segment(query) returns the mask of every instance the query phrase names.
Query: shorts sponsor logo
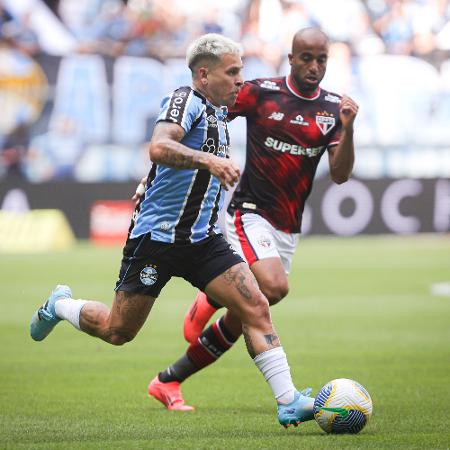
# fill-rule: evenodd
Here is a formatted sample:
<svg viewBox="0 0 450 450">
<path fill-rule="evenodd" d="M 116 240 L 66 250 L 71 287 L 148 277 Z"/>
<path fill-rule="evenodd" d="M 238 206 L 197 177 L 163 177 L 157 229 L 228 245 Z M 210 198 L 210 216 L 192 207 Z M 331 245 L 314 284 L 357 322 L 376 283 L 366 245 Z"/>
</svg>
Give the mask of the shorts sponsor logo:
<svg viewBox="0 0 450 450">
<path fill-rule="evenodd" d="M 316 123 L 323 135 L 326 135 L 335 125 L 335 118 L 334 118 L 332 113 L 329 113 L 326 111 L 318 113 L 317 112 L 316 119 Z"/>
<path fill-rule="evenodd" d="M 143 284 L 147 286 L 151 286 L 155 284 L 158 278 L 158 274 L 156 269 L 155 266 L 146 266 L 141 270 L 140 275 L 140 279 Z"/>
<path fill-rule="evenodd" d="M 230 243 L 229 246 L 229 247 L 233 254 L 238 255 L 239 255 L 237 251 L 235 249 Z"/>
<path fill-rule="evenodd" d="M 266 147 L 271 148 L 277 151 L 284 153 L 289 153 L 293 155 L 300 155 L 304 156 L 313 157 L 319 155 L 325 147 L 323 146 L 318 147 L 306 148 L 301 146 L 280 141 L 271 137 L 267 137 L 264 143 Z"/>
<path fill-rule="evenodd" d="M 267 236 L 263 235 L 261 236 L 260 236 L 257 242 L 259 246 L 266 248 L 272 247 L 271 246 L 271 241 Z"/>
</svg>

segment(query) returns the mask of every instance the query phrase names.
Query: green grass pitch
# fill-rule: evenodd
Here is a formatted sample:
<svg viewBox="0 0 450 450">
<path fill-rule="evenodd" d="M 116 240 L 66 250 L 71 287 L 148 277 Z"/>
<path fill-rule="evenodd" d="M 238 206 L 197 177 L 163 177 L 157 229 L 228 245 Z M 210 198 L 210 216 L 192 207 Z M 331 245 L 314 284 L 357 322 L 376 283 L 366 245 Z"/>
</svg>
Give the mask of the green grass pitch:
<svg viewBox="0 0 450 450">
<path fill-rule="evenodd" d="M 412 237 L 303 238 L 294 259 L 288 298 L 272 310 L 273 319 L 288 357 L 295 383 L 300 388 L 311 386 L 315 392 L 330 379 L 344 377 L 355 379 L 367 388 L 373 399 L 374 413 L 368 425 L 358 436 L 325 435 L 314 421 L 286 430 L 277 424 L 275 406 L 269 388 L 247 355 L 242 340 L 219 362 L 185 382 L 183 390 L 186 401 L 198 408 L 192 413 L 168 412 L 145 392 L 148 381 L 186 350 L 181 327 L 184 314 L 196 291 L 183 280 L 174 279 L 163 291 L 142 331 L 133 342 L 121 347 L 114 347 L 76 331 L 67 323 L 60 324 L 44 343 L 32 342 L 27 328 L 32 314 L 56 283 L 70 284 L 76 298 L 98 299 L 110 304 L 121 253 L 119 248 L 94 248 L 83 242 L 70 252 L 36 255 L 0 255 L 0 275 L 2 288 L 0 323 L 0 448 L 13 449 L 318 449 L 448 449 L 450 445 L 450 297 L 430 295 L 430 287 L 434 282 L 450 281 L 450 239 L 449 235 Z"/>
</svg>

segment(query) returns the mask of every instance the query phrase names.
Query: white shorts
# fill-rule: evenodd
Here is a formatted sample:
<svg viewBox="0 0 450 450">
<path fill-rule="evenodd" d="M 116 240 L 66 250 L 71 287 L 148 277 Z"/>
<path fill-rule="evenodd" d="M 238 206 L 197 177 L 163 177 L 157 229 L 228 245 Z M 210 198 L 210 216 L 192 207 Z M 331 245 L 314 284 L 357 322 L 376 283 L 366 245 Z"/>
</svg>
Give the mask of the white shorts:
<svg viewBox="0 0 450 450">
<path fill-rule="evenodd" d="M 299 237 L 299 233 L 286 233 L 276 229 L 265 219 L 260 215 L 252 213 L 246 213 L 241 215 L 240 211 L 235 210 L 233 216 L 225 212 L 225 218 L 224 235 L 233 248 L 247 261 L 250 266 L 255 262 L 262 259 L 276 257 L 280 258 L 286 273 L 288 274 L 290 270 L 292 258 L 298 243 Z"/>
</svg>

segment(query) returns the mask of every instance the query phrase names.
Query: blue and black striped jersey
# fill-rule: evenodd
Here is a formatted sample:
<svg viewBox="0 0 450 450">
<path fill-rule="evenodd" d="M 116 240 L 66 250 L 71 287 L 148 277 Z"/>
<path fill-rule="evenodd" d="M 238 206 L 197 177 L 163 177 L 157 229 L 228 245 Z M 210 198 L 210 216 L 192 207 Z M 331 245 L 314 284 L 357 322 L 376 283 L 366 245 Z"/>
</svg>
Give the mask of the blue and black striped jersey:
<svg viewBox="0 0 450 450">
<path fill-rule="evenodd" d="M 217 232 L 216 223 L 219 209 L 222 205 L 222 188 L 217 178 L 211 175 L 209 171 L 204 169 L 176 169 L 153 163 L 148 179 L 146 192 L 137 211 L 129 236 L 133 238 L 150 232 L 152 240 L 169 243 L 191 243 L 198 242 Z M 229 157 L 229 135 L 225 119 L 228 109 L 214 106 L 200 94 L 189 87 L 181 87 L 163 99 L 157 122 L 165 121 L 178 124 L 186 131 L 181 143 L 194 150 L 212 153 L 220 157 Z"/>
</svg>

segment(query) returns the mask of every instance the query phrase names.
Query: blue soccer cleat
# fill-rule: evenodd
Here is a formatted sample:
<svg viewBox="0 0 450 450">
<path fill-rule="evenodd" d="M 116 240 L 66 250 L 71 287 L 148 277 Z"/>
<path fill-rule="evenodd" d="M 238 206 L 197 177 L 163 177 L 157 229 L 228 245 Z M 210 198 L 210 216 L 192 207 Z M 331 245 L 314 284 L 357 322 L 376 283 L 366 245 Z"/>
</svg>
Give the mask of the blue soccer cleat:
<svg viewBox="0 0 450 450">
<path fill-rule="evenodd" d="M 286 428 L 292 425 L 297 426 L 302 422 L 308 421 L 314 419 L 313 407 L 314 403 L 314 398 L 310 397 L 312 390 L 310 387 L 300 392 L 297 391 L 292 402 L 286 405 L 278 403 L 278 419 L 281 425 L 282 425 Z"/>
<path fill-rule="evenodd" d="M 55 302 L 60 299 L 72 297 L 71 289 L 65 285 L 57 285 L 43 306 L 42 306 L 34 313 L 30 323 L 30 334 L 33 340 L 37 341 L 41 341 L 47 337 L 47 336 L 62 319 L 56 316 L 55 307 Z"/>
</svg>

